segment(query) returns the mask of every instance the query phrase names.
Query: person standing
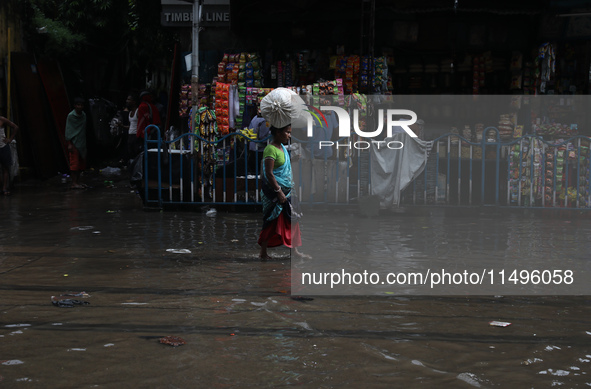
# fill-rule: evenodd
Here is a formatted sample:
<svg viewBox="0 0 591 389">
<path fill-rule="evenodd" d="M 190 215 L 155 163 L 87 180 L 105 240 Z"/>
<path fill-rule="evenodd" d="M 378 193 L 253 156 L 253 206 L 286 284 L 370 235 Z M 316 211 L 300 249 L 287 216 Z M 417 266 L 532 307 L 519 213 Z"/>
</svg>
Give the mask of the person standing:
<svg viewBox="0 0 591 389">
<path fill-rule="evenodd" d="M 269 136 L 270 132 L 270 128 L 268 127 L 266 119 L 263 118 L 260 111 L 260 108 L 257 108 L 257 113 L 250 123 L 248 128 L 253 130 L 257 135 L 257 140 L 264 140 Z M 266 145 L 264 143 L 254 142 L 249 142 L 249 153 L 248 157 L 249 165 L 249 172 L 255 172 L 261 160 L 262 154 Z"/>
<path fill-rule="evenodd" d="M 157 108 L 153 103 L 153 99 L 152 94 L 148 91 L 143 91 L 140 95 L 140 102 L 137 113 L 138 117 L 137 132 L 137 136 L 140 148 L 143 144 L 145 134 L 145 130 L 147 126 L 151 124 L 160 125 L 161 121 L 159 112 Z"/>
<path fill-rule="evenodd" d="M 140 150 L 139 141 L 137 136 L 138 122 L 138 111 L 137 100 L 134 96 L 130 94 L 127 98 L 126 102 L 126 106 L 128 110 L 129 118 L 129 125 L 127 126 L 128 134 L 128 140 L 127 144 L 128 150 L 128 156 L 130 161 L 134 159 L 138 155 Z"/>
<path fill-rule="evenodd" d="M 71 189 L 83 189 L 89 186 L 80 183 L 80 177 L 82 172 L 86 167 L 87 150 L 86 141 L 86 115 L 84 111 L 84 100 L 80 98 L 76 98 L 74 102 L 74 109 L 68 115 L 66 123 L 65 136 L 67 143 L 69 158 L 69 163 L 72 180 Z"/>
<path fill-rule="evenodd" d="M 2 194 L 6 196 L 11 195 L 10 188 L 10 169 L 13 163 L 11 153 L 10 144 L 14 139 L 19 129 L 17 125 L 3 116 L 0 116 L 0 164 L 2 168 Z M 6 129 L 7 126 L 12 127 L 11 136 L 7 138 Z"/>
</svg>

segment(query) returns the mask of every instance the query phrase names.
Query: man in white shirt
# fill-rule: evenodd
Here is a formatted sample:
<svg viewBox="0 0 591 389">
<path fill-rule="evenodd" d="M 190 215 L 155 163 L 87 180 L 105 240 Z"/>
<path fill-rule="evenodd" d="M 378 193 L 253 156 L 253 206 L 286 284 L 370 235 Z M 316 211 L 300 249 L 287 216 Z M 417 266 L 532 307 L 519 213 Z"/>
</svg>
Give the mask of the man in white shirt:
<svg viewBox="0 0 591 389">
<path fill-rule="evenodd" d="M 128 110 L 129 117 L 128 136 L 127 142 L 129 161 L 133 160 L 140 152 L 140 143 L 137 137 L 138 117 L 138 109 L 137 100 L 134 95 L 129 95 L 126 100 L 126 107 Z"/>
</svg>

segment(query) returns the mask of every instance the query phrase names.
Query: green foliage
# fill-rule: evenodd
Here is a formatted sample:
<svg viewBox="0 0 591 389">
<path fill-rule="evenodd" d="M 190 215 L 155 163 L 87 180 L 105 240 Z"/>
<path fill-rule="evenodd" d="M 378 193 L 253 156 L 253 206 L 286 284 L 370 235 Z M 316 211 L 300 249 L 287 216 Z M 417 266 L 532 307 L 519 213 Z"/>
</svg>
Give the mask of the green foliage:
<svg viewBox="0 0 591 389">
<path fill-rule="evenodd" d="M 72 32 L 66 25 L 59 21 L 48 18 L 38 9 L 36 9 L 33 18 L 34 24 L 38 32 L 46 36 L 44 48 L 46 52 L 53 53 L 60 53 L 68 54 L 77 49 L 79 45 L 84 39 L 83 35 Z"/>
<path fill-rule="evenodd" d="M 138 29 L 139 23 L 139 18 L 137 12 L 137 7 L 136 0 L 128 0 L 129 9 L 128 18 L 128 25 L 131 31 L 135 31 Z"/>
<path fill-rule="evenodd" d="M 89 32 L 94 29 L 99 29 L 107 27 L 112 22 L 117 20 L 118 13 L 117 13 L 112 0 L 66 0 L 59 2 L 58 6 L 59 16 L 67 26 L 76 30 L 85 31 Z"/>
<path fill-rule="evenodd" d="M 84 74 L 86 82 L 105 88 L 112 87 L 128 82 L 139 85 L 145 82 L 145 70 L 160 67 L 168 62 L 176 40 L 168 29 L 160 27 L 160 0 L 18 0 L 24 20 L 23 24 L 27 30 L 26 35 L 27 45 L 34 53 L 55 58 L 61 61 L 77 71 L 94 72 Z"/>
<path fill-rule="evenodd" d="M 166 46 L 167 35 L 160 26 L 160 0 L 22 0 L 21 4 L 26 8 L 25 14 L 29 15 L 26 25 L 30 28 L 29 34 L 32 41 L 37 41 L 37 50 L 45 52 L 44 45 L 49 45 L 54 54 L 70 54 L 76 50 L 83 50 L 87 47 L 106 52 L 118 52 L 135 44 L 135 49 L 142 55 L 149 53 L 158 54 L 162 45 Z M 46 38 L 37 36 L 37 29 L 44 28 L 47 32 Z"/>
<path fill-rule="evenodd" d="M 50 50 L 53 55 L 69 55 L 76 51 L 84 51 L 88 46 L 106 51 L 116 50 L 115 46 L 125 40 L 130 31 L 127 24 L 127 20 L 129 11 L 127 2 L 114 0 L 23 0 L 24 13 L 30 17 L 26 25 L 30 26 L 29 36 L 37 50 L 46 53 Z M 34 35 L 40 29 L 46 32 L 44 37 Z"/>
</svg>

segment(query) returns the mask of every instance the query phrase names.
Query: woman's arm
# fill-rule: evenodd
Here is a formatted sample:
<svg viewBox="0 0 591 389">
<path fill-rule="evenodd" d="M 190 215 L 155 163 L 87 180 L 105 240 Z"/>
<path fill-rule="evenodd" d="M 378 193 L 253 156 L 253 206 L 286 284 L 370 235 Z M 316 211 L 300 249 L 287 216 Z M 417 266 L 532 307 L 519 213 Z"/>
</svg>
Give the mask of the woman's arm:
<svg viewBox="0 0 591 389">
<path fill-rule="evenodd" d="M 272 158 L 267 157 L 264 161 L 264 165 L 265 171 L 264 173 L 272 189 L 277 192 L 279 203 L 283 204 L 287 199 L 280 186 L 277 182 L 273 172 L 275 162 L 276 161 Z"/>
<path fill-rule="evenodd" d="M 0 120 L 2 123 L 7 125 L 13 128 L 14 131 L 11 131 L 11 135 L 10 139 L 6 138 L 3 141 L 7 144 L 11 143 L 14 139 L 19 129 L 18 125 L 17 125 L 11 121 L 4 117 L 0 116 Z"/>
</svg>

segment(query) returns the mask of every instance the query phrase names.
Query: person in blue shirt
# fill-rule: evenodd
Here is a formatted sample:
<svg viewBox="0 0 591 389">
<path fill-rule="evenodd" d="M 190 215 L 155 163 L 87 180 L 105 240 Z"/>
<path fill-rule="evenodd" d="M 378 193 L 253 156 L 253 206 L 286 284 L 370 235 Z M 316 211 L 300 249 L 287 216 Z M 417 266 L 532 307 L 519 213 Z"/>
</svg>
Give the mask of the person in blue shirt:
<svg viewBox="0 0 591 389">
<path fill-rule="evenodd" d="M 250 123 L 248 128 L 253 130 L 257 135 L 257 140 L 261 141 L 266 139 L 271 135 L 270 128 L 266 120 L 262 116 L 260 112 L 260 108 L 257 108 L 257 113 Z M 248 147 L 249 151 L 249 170 L 254 173 L 256 170 L 257 165 L 259 165 L 262 160 L 263 151 L 268 143 L 265 142 L 250 142 Z"/>
<path fill-rule="evenodd" d="M 322 111 L 326 119 L 326 124 L 323 120 L 321 124 L 317 121 L 314 121 L 313 128 L 313 136 L 309 138 L 309 142 L 306 146 L 306 149 L 311 152 L 311 157 L 323 159 L 326 158 L 331 158 L 333 154 L 333 147 L 320 147 L 320 141 L 331 141 L 333 137 L 333 133 L 338 130 L 338 124 L 337 115 L 331 110 Z"/>
</svg>

